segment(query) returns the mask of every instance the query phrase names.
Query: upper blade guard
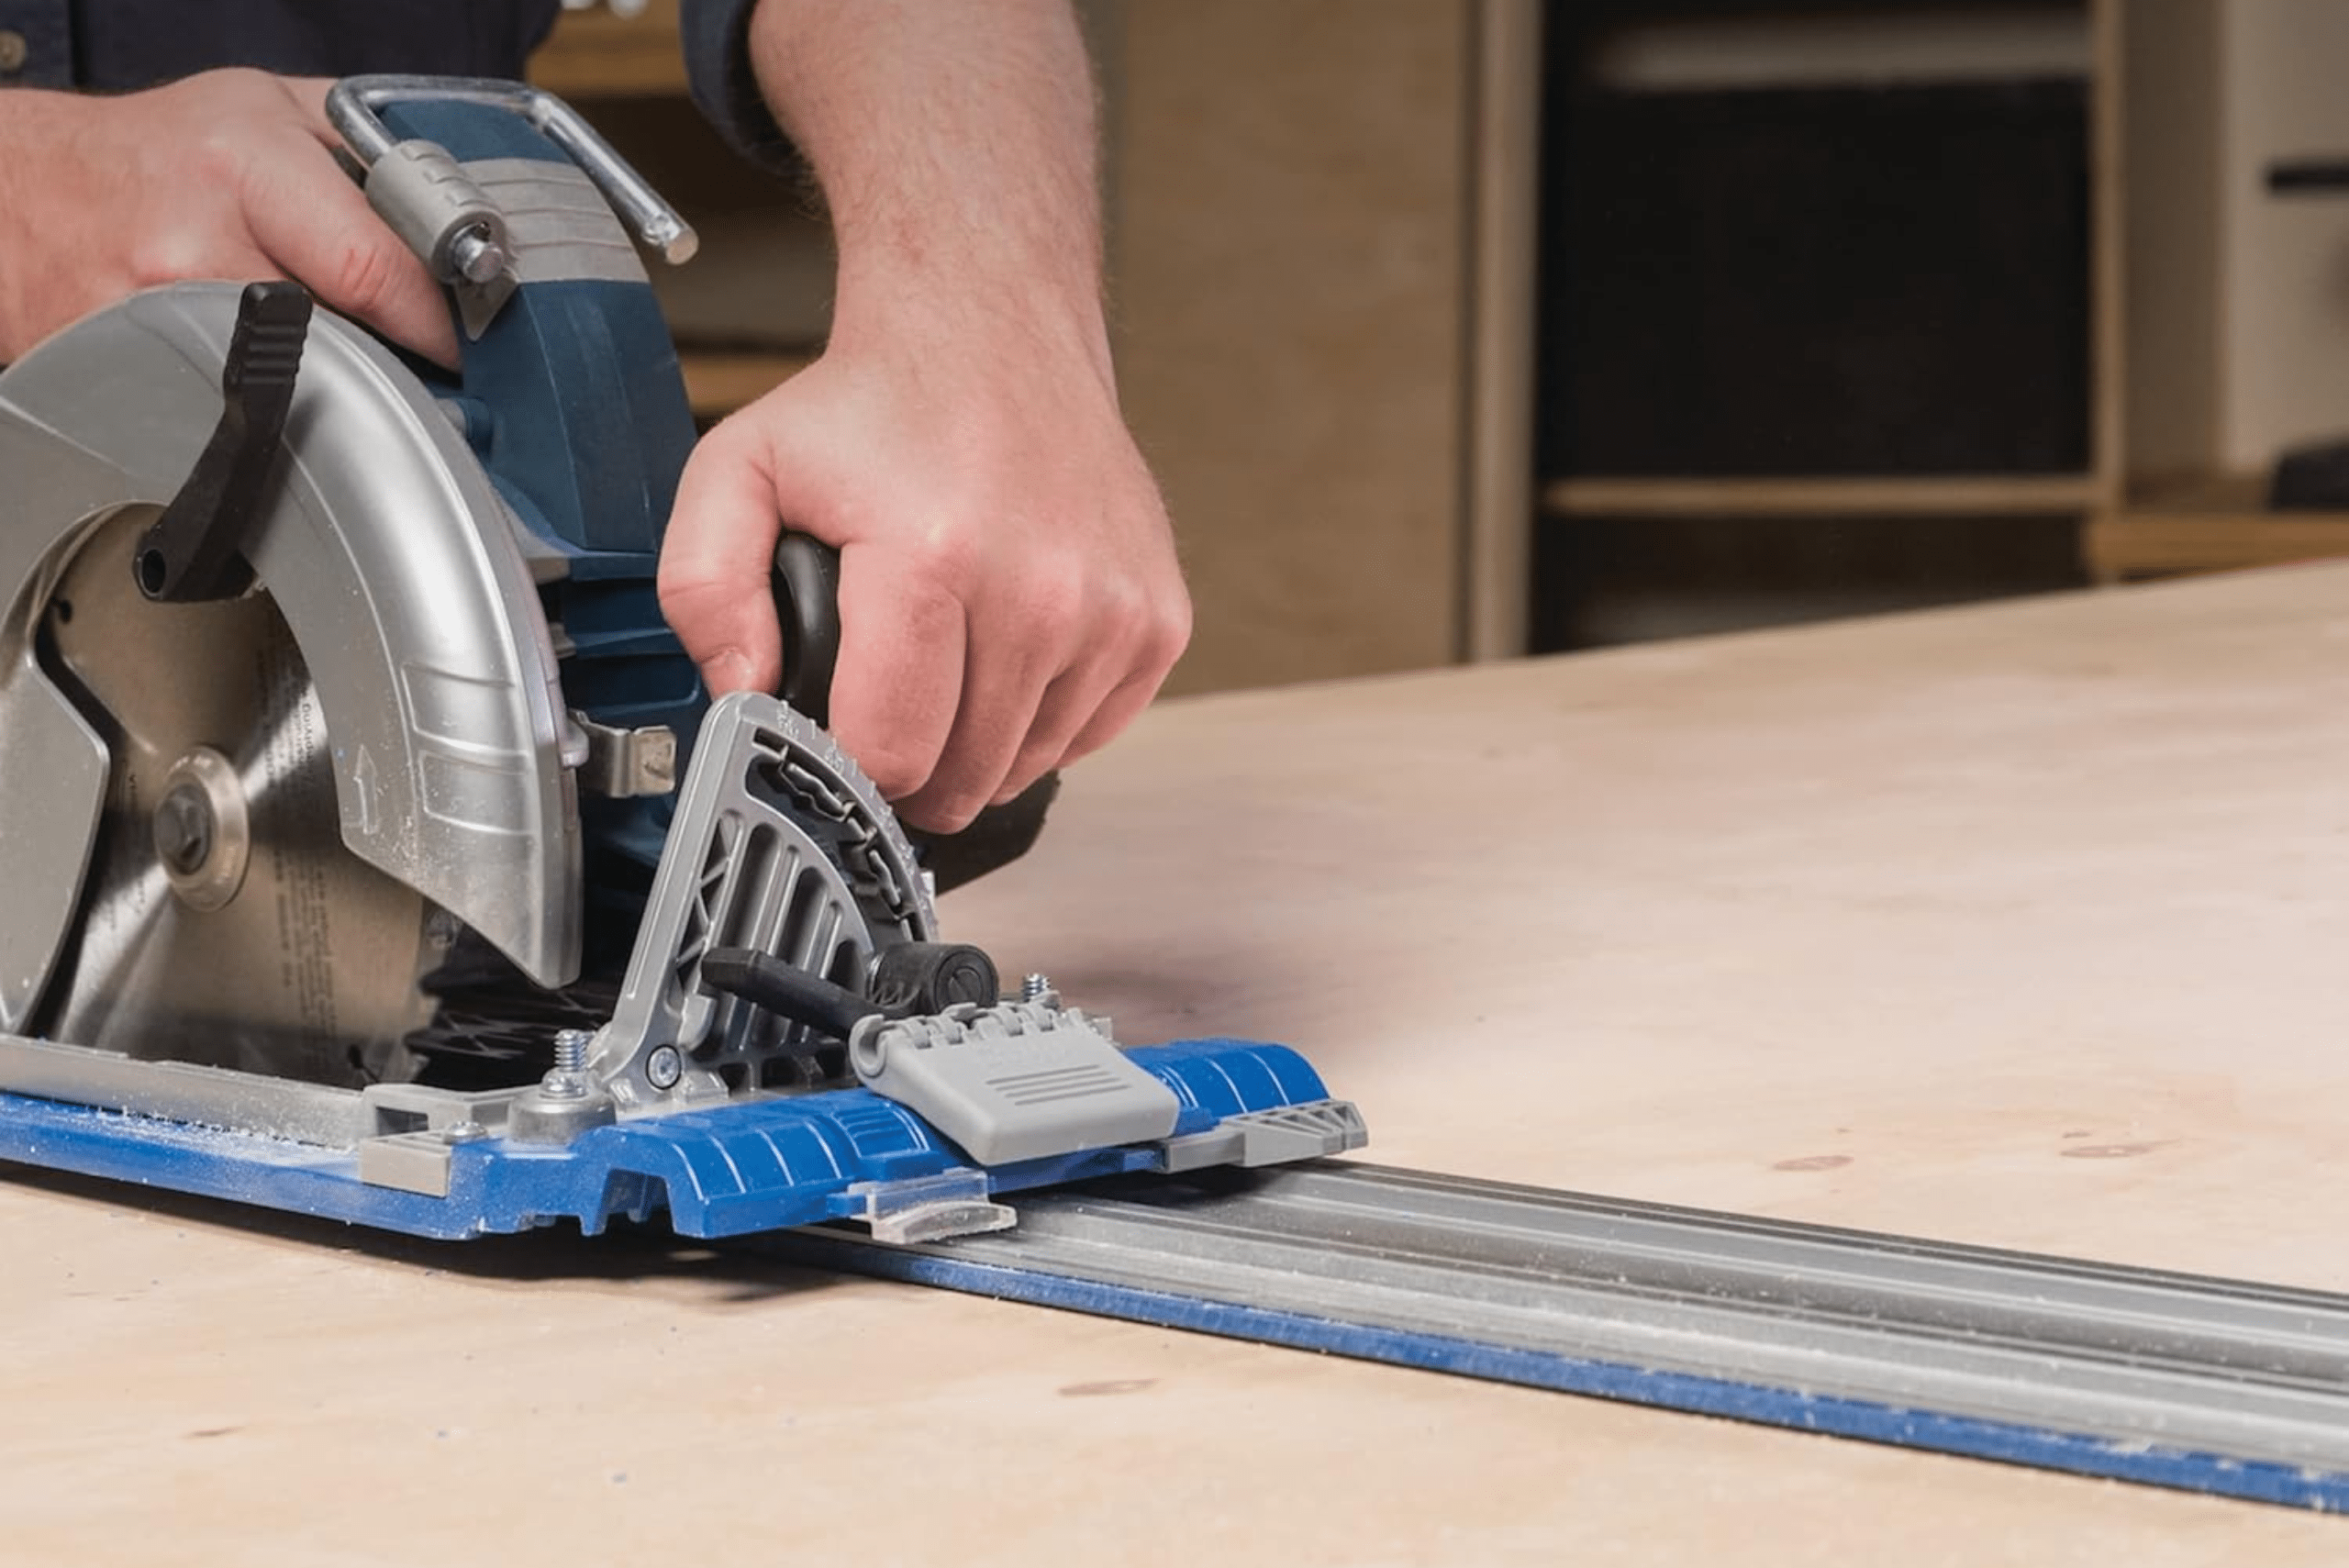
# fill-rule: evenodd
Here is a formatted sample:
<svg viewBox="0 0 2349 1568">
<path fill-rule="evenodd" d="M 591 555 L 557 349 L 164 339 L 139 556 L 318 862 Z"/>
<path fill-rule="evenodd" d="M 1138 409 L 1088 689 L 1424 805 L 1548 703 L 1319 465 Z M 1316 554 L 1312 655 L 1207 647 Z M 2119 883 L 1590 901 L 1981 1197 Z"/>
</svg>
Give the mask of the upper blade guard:
<svg viewBox="0 0 2349 1568">
<path fill-rule="evenodd" d="M 580 965 L 581 855 L 555 651 L 511 517 L 457 428 L 417 378 L 362 329 L 322 311 L 315 317 L 286 431 L 285 472 L 265 512 L 244 529 L 243 551 L 281 610 L 314 679 L 331 747 L 341 840 L 352 853 L 450 911 L 543 985 L 568 982 Z M 106 778 L 105 744 L 42 667 L 35 644 L 44 598 L 82 539 L 125 507 L 162 508 L 184 484 L 220 415 L 219 378 L 241 292 L 235 284 L 183 284 L 137 296 L 57 334 L 0 376 L 0 1029 L 24 1027 L 73 921 Z"/>
</svg>

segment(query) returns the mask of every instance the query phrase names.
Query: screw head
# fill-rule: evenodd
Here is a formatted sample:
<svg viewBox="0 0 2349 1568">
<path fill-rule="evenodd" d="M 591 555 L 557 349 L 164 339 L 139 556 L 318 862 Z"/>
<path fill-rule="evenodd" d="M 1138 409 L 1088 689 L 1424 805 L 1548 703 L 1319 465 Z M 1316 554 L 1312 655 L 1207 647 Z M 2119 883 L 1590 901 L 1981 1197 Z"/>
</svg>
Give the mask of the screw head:
<svg viewBox="0 0 2349 1568">
<path fill-rule="evenodd" d="M 675 1086 L 682 1077 L 682 1058 L 675 1047 L 664 1045 L 656 1049 L 646 1057 L 645 1071 L 648 1079 L 656 1089 L 665 1091 Z"/>
<path fill-rule="evenodd" d="M 503 247 L 498 244 L 484 224 L 469 229 L 459 235 L 450 246 L 450 262 L 463 281 L 477 285 L 485 284 L 499 275 L 507 265 L 508 258 Z"/>
<path fill-rule="evenodd" d="M 211 855 L 215 830 L 214 810 L 206 791 L 195 782 L 182 782 L 167 792 L 153 816 L 153 839 L 158 854 L 173 872 L 187 876 L 200 870 Z"/>
</svg>

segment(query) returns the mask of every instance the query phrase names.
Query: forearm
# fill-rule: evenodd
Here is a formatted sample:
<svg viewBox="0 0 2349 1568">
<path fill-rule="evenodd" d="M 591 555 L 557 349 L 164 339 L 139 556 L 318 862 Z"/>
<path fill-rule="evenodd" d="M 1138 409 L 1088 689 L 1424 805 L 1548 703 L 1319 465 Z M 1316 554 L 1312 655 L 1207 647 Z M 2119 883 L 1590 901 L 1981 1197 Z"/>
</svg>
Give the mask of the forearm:
<svg viewBox="0 0 2349 1568">
<path fill-rule="evenodd" d="M 841 549 L 841 651 L 830 691 L 831 731 L 914 826 L 950 829 L 1115 735 L 1152 695 L 1188 637 L 1189 609 L 1163 502 L 1118 410 L 1103 316 L 1093 95 L 1086 58 L 1067 0 L 761 0 L 750 27 L 751 59 L 764 101 L 818 174 L 830 207 L 841 259 L 830 341 L 823 357 L 706 437 L 686 472 L 663 552 L 661 596 L 673 626 L 716 690 L 774 684 L 783 656 L 767 584 L 776 532 L 785 523 Z"/>
<path fill-rule="evenodd" d="M 58 288 L 53 249 L 37 243 L 43 227 L 60 228 L 70 222 L 73 207 L 61 207 L 61 199 L 85 200 L 72 121 L 82 105 L 72 93 L 14 87 L 0 93 L 0 365 L 23 353 L 48 330 L 62 324 L 82 304 L 78 290 L 71 305 L 45 310 L 38 306 Z"/>
<path fill-rule="evenodd" d="M 1100 306 L 1100 234 L 1094 95 L 1084 44 L 1067 0 L 760 0 L 751 25 L 751 59 L 763 95 L 816 172 L 830 211 L 841 257 L 834 341 L 847 347 L 864 332 L 905 333 L 909 317 L 950 316 L 957 331 L 1017 330 L 1040 349 L 1080 354 L 1108 381 L 1108 350 Z"/>
</svg>

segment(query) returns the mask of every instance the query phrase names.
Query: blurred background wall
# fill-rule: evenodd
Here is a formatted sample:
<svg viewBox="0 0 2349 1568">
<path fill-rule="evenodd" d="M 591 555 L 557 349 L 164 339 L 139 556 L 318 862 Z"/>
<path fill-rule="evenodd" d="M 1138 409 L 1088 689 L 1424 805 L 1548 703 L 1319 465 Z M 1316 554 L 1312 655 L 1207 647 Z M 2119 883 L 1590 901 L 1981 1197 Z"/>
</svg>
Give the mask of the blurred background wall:
<svg viewBox="0 0 2349 1568">
<path fill-rule="evenodd" d="M 2349 152 L 2349 0 L 1083 0 L 1102 89 L 1112 315 L 1127 411 L 1175 515 L 1198 608 L 1198 635 L 1171 689 L 1194 691 L 1341 676 L 2349 552 L 2349 503 L 2317 461 L 2275 495 L 2283 454 L 2349 432 L 2349 203 L 2321 161 Z M 539 72 L 607 127 L 707 232 L 705 258 L 662 284 L 704 412 L 735 406 L 817 351 L 825 328 L 829 244 L 811 206 L 718 154 L 679 95 L 672 3 L 599 7 L 568 15 Z"/>
</svg>

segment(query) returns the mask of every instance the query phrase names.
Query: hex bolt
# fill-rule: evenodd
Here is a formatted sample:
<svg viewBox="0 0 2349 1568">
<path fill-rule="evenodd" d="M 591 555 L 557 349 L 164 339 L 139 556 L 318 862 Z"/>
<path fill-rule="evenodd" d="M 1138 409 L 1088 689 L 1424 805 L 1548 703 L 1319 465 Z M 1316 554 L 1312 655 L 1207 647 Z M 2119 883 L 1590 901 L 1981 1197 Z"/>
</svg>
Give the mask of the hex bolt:
<svg viewBox="0 0 2349 1568">
<path fill-rule="evenodd" d="M 508 259 L 505 251 L 489 234 L 486 226 L 477 225 L 460 233 L 451 243 L 448 254 L 451 267 L 464 281 L 477 285 L 488 284 L 507 268 Z"/>
<path fill-rule="evenodd" d="M 206 793 L 197 783 L 184 782 L 170 789 L 157 807 L 153 820 L 153 837 L 158 854 L 171 870 L 183 875 L 195 873 L 211 856 L 215 828 L 213 807 Z"/>
<path fill-rule="evenodd" d="M 586 1071 L 588 1051 L 593 1040 L 593 1031 L 565 1028 L 556 1031 L 553 1041 L 555 1064 L 543 1077 L 540 1087 L 543 1095 L 555 1098 L 584 1098 L 589 1091 Z"/>
<path fill-rule="evenodd" d="M 592 1042 L 592 1031 L 577 1029 L 566 1029 L 556 1031 L 553 1041 L 555 1068 L 560 1071 L 577 1073 L 585 1069 L 588 1049 Z"/>
</svg>

